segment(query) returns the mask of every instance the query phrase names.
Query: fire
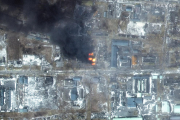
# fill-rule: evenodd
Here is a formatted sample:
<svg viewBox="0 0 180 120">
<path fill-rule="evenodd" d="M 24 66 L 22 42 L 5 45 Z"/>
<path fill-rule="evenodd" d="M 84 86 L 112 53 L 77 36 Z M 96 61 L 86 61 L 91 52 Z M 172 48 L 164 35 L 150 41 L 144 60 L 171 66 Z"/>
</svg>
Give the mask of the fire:
<svg viewBox="0 0 180 120">
<path fill-rule="evenodd" d="M 89 53 L 89 56 L 93 56 L 94 54 L 93 53 Z"/>
<path fill-rule="evenodd" d="M 93 66 L 97 64 L 96 63 L 92 63 Z"/>
<path fill-rule="evenodd" d="M 95 62 L 97 60 L 94 58 L 93 57 L 92 62 Z"/>
<path fill-rule="evenodd" d="M 92 58 L 88 58 L 88 60 L 92 61 L 93 59 Z"/>
<path fill-rule="evenodd" d="M 89 56 L 88 60 L 91 61 L 91 65 L 94 65 L 92 66 L 96 65 L 96 59 L 94 55 L 94 53 L 89 53 Z"/>
</svg>

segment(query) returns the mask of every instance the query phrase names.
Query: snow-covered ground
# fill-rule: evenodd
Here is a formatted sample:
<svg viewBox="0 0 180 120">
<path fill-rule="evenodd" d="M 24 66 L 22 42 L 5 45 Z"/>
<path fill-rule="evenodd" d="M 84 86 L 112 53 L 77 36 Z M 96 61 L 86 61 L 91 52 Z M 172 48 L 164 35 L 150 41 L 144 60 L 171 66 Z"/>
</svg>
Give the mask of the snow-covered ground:
<svg viewBox="0 0 180 120">
<path fill-rule="evenodd" d="M 2 58 L 5 57 L 5 62 L 7 60 L 7 56 L 6 45 L 4 41 L 3 40 L 4 37 L 0 36 L 0 49 L 1 47 L 0 52 L 0 60 L 4 59 Z M 4 66 L 6 64 L 4 63 L 0 63 L 0 66 Z"/>
<path fill-rule="evenodd" d="M 5 57 L 6 59 L 6 53 L 7 55 L 6 48 L 5 46 L 4 49 L 3 47 L 1 51 L 0 49 L 0 58 Z M 1 44 L 1 43 L 0 42 L 0 44 Z"/>
<path fill-rule="evenodd" d="M 23 65 L 38 65 L 38 67 L 41 63 L 41 59 L 37 56 L 33 55 L 23 55 Z"/>
<path fill-rule="evenodd" d="M 145 34 L 145 32 L 144 27 L 146 23 L 144 22 L 137 22 L 135 23 L 133 22 L 131 20 L 127 26 L 127 34 L 133 35 L 144 36 Z"/>
<path fill-rule="evenodd" d="M 43 85 L 43 81 L 41 81 L 41 80 L 37 82 L 36 79 L 36 77 L 28 77 L 28 86 L 25 86 L 25 97 L 24 99 L 26 104 L 25 105 L 29 107 L 29 111 L 37 111 L 41 109 L 56 109 L 58 108 L 56 104 L 56 102 L 53 96 L 57 95 L 56 94 L 56 92 L 54 86 L 50 86 L 47 88 L 40 86 Z"/>
<path fill-rule="evenodd" d="M 11 91 L 11 108 L 12 110 L 17 109 L 17 103 L 16 105 L 17 102 L 16 93 L 15 89 L 14 91 Z"/>
</svg>

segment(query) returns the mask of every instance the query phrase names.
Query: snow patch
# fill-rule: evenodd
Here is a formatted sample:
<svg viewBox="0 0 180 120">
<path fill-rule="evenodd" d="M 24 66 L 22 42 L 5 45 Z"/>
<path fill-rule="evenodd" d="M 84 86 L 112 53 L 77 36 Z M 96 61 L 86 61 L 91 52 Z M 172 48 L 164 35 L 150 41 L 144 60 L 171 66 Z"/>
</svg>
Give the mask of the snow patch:
<svg viewBox="0 0 180 120">
<path fill-rule="evenodd" d="M 41 59 L 37 56 L 33 55 L 23 55 L 23 64 L 26 65 L 30 65 L 30 64 L 34 65 L 38 65 L 38 67 L 41 63 Z"/>
<path fill-rule="evenodd" d="M 133 22 L 131 20 L 127 26 L 127 34 L 136 35 L 140 36 L 144 36 L 145 34 L 144 27 L 146 23 L 142 22 L 137 22 L 135 23 Z"/>
</svg>

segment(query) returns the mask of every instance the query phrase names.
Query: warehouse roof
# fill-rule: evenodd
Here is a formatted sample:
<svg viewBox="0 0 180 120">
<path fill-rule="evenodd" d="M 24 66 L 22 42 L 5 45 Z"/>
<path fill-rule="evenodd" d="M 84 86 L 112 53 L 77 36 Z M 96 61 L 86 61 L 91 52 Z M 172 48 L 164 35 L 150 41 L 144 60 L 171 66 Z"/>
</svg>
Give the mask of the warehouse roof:
<svg viewBox="0 0 180 120">
<path fill-rule="evenodd" d="M 170 113 L 170 106 L 168 101 L 163 101 L 162 104 L 162 113 Z"/>
<path fill-rule="evenodd" d="M 180 105 L 175 105 L 174 108 L 174 113 L 180 114 Z"/>
<path fill-rule="evenodd" d="M 18 83 L 23 84 L 28 84 L 28 77 L 26 76 L 20 76 L 18 80 Z"/>
<path fill-rule="evenodd" d="M 169 118 L 171 119 L 169 120 L 180 120 L 180 116 L 173 116 Z"/>
<path fill-rule="evenodd" d="M 73 101 L 77 100 L 78 97 L 77 92 L 77 88 L 72 88 L 71 93 L 71 100 Z"/>
</svg>

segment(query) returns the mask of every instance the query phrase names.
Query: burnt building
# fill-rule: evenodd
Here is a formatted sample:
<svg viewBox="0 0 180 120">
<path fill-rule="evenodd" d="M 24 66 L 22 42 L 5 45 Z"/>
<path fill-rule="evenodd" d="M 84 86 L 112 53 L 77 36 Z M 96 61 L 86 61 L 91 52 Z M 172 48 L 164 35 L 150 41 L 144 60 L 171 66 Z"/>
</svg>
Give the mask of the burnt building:
<svg viewBox="0 0 180 120">
<path fill-rule="evenodd" d="M 118 47 L 128 47 L 130 45 L 129 41 L 125 40 L 114 40 L 112 41 L 111 50 L 111 67 L 117 67 L 117 57 Z"/>
<path fill-rule="evenodd" d="M 53 85 L 53 77 L 51 76 L 46 76 L 45 81 L 45 85 Z"/>
</svg>

